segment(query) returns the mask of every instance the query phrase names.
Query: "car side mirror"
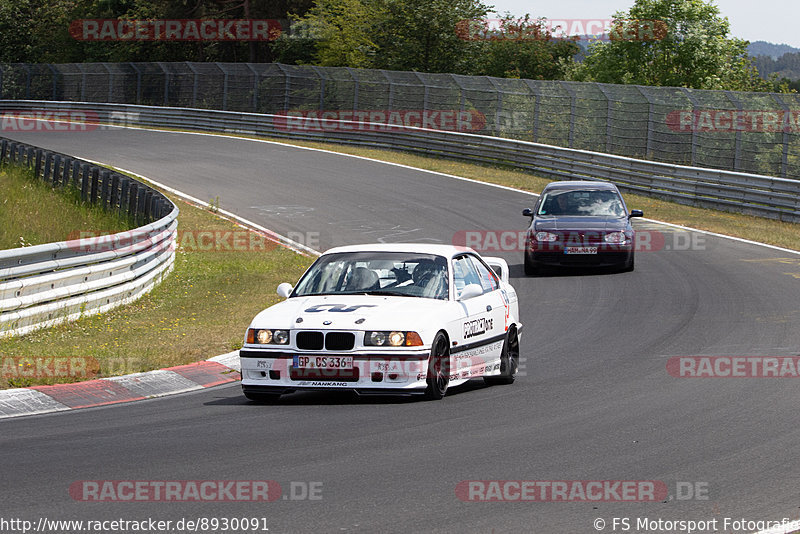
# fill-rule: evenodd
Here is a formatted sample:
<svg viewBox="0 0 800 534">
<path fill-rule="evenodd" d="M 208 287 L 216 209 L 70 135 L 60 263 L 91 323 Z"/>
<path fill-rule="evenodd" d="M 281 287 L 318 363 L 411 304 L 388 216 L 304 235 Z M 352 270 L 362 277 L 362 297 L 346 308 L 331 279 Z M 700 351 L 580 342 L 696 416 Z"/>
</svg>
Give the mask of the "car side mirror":
<svg viewBox="0 0 800 534">
<path fill-rule="evenodd" d="M 642 210 L 631 210 L 629 217 L 629 218 L 638 217 L 643 217 L 644 215 Z"/>
<path fill-rule="evenodd" d="M 467 300 L 483 294 L 483 289 L 481 285 L 475 284 L 469 284 L 464 287 L 458 300 Z"/>
<path fill-rule="evenodd" d="M 522 215 L 528 217 L 533 217 L 534 215 L 533 210 L 530 208 L 526 208 L 522 210 Z"/>
<path fill-rule="evenodd" d="M 280 283 L 277 288 L 277 293 L 280 297 L 284 298 L 288 298 L 291 293 L 293 289 L 292 285 L 288 283 Z"/>
</svg>

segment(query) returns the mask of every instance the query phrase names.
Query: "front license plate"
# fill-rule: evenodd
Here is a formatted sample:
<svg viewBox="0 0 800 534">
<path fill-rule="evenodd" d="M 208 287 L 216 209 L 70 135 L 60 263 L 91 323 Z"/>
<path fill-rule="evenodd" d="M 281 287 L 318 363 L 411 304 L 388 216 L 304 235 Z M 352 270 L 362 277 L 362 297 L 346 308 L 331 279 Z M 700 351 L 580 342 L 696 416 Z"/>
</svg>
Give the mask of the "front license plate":
<svg viewBox="0 0 800 534">
<path fill-rule="evenodd" d="M 573 247 L 566 247 L 564 252 L 567 254 L 598 254 L 598 247 L 571 246 Z"/>
<path fill-rule="evenodd" d="M 293 367 L 297 369 L 353 369 L 353 356 L 346 357 L 336 356 L 305 356 L 295 355 L 293 358 Z"/>
</svg>

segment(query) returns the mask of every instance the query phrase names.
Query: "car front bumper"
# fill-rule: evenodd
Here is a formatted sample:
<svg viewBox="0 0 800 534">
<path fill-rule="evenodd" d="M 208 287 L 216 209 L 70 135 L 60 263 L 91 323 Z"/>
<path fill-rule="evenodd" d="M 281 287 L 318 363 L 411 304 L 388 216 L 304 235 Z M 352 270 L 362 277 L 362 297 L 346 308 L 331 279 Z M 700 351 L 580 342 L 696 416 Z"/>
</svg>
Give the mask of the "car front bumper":
<svg viewBox="0 0 800 534">
<path fill-rule="evenodd" d="M 294 355 L 319 356 L 323 353 L 265 351 L 243 348 L 240 352 L 242 383 L 244 392 L 261 393 L 288 393 L 298 390 L 320 390 L 341 389 L 354 390 L 360 393 L 414 394 L 423 392 L 427 386 L 426 378 L 430 349 L 403 352 L 399 354 L 392 354 L 388 352 L 376 353 L 325 353 L 324 356 L 353 356 L 353 369 L 297 369 L 293 367 L 293 359 Z"/>
</svg>

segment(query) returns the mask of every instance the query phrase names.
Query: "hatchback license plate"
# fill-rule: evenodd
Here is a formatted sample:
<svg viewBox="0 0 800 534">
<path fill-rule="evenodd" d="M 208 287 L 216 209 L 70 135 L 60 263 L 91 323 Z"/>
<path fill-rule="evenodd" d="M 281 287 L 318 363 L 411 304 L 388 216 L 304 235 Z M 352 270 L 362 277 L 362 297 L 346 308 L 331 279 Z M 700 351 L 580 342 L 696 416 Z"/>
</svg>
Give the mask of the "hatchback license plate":
<svg viewBox="0 0 800 534">
<path fill-rule="evenodd" d="M 570 247 L 565 247 L 565 254 L 598 254 L 598 247 L 591 247 L 574 246 Z"/>
</svg>

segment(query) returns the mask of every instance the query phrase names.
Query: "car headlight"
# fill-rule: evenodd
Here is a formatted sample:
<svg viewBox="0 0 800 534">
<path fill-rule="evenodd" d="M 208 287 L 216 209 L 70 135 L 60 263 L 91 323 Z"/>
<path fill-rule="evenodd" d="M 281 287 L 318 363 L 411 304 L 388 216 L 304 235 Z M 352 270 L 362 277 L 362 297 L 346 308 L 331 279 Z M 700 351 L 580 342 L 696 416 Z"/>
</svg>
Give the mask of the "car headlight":
<svg viewBox="0 0 800 534">
<path fill-rule="evenodd" d="M 369 331 L 365 333 L 364 344 L 370 346 L 391 346 L 395 347 L 404 346 L 419 346 L 423 345 L 421 338 L 417 332 L 397 331 Z"/>
<path fill-rule="evenodd" d="M 535 235 L 535 239 L 540 242 L 552 242 L 558 240 L 558 235 L 553 233 L 547 232 L 537 232 Z"/>
<path fill-rule="evenodd" d="M 625 243 L 627 239 L 625 233 L 621 231 L 611 232 L 604 236 L 604 241 L 607 243 L 614 243 L 618 244 Z"/>
<path fill-rule="evenodd" d="M 273 329 L 256 329 L 250 328 L 247 332 L 246 342 L 250 344 L 271 344 L 286 345 L 289 341 L 289 330 Z"/>
</svg>

